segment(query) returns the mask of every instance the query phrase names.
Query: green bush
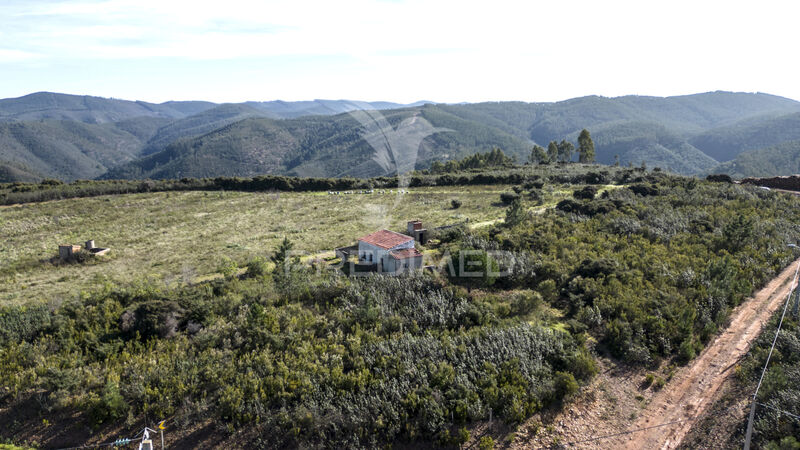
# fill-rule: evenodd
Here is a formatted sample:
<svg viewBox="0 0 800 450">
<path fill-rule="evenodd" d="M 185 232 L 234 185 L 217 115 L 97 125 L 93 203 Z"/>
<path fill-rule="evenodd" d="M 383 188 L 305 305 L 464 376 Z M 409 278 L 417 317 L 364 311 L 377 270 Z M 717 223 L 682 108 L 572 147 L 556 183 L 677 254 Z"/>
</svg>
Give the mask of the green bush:
<svg viewBox="0 0 800 450">
<path fill-rule="evenodd" d="M 120 419 L 127 416 L 129 406 L 122 395 L 117 384 L 109 381 L 104 386 L 99 396 L 95 394 L 90 394 L 86 402 L 86 410 L 91 424 L 94 428 L 106 422 Z"/>
<path fill-rule="evenodd" d="M 217 268 L 217 272 L 221 274 L 226 277 L 231 277 L 235 275 L 238 271 L 238 264 L 227 256 L 223 256 L 220 261 Z"/>
<path fill-rule="evenodd" d="M 794 436 L 788 436 L 783 438 L 779 441 L 773 441 L 768 443 L 765 448 L 767 450 L 800 450 L 800 443 Z"/>
<path fill-rule="evenodd" d="M 577 190 L 573 192 L 573 196 L 577 199 L 590 200 L 594 199 L 598 191 L 597 187 L 589 185 L 581 189 Z"/>
<path fill-rule="evenodd" d="M 481 450 L 490 450 L 494 448 L 495 444 L 494 439 L 490 436 L 482 436 L 478 443 L 478 448 Z"/>
<path fill-rule="evenodd" d="M 515 192 L 505 192 L 500 195 L 500 199 L 502 203 L 506 205 L 510 205 L 513 201 L 519 199 L 519 194 Z"/>
<path fill-rule="evenodd" d="M 30 341 L 40 334 L 43 330 L 47 329 L 51 322 L 51 313 L 46 305 L 10 305 L 0 307 L 0 344 L 15 343 L 22 341 Z"/>
<path fill-rule="evenodd" d="M 459 284 L 470 286 L 478 286 L 487 287 L 494 284 L 500 269 L 496 261 L 491 257 L 487 251 L 475 249 L 460 249 L 452 254 L 448 266 L 448 274 L 453 281 Z"/>
<path fill-rule="evenodd" d="M 696 357 L 695 346 L 691 338 L 686 338 L 680 345 L 678 356 L 682 362 L 686 362 L 690 361 Z"/>
<path fill-rule="evenodd" d="M 555 384 L 556 394 L 558 398 L 566 398 L 571 396 L 578 392 L 579 386 L 572 373 L 564 372 L 555 372 Z"/>
<path fill-rule="evenodd" d="M 526 315 L 540 308 L 542 301 L 542 296 L 537 292 L 520 292 L 513 297 L 511 308 L 514 315 Z"/>
<path fill-rule="evenodd" d="M 246 276 L 252 278 L 256 278 L 264 276 L 268 273 L 268 262 L 265 258 L 261 257 L 256 257 L 248 262 L 246 269 Z"/>
</svg>

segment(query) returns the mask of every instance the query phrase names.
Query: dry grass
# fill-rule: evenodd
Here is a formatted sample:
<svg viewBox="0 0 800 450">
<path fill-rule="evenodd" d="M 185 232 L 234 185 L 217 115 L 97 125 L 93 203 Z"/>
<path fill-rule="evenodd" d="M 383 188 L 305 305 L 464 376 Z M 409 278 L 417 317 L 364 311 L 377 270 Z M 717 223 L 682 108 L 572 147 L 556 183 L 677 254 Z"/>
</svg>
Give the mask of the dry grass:
<svg viewBox="0 0 800 450">
<path fill-rule="evenodd" d="M 255 256 L 267 256 L 286 235 L 294 242 L 297 249 L 317 253 L 353 243 L 357 237 L 382 227 L 403 230 L 407 219 L 420 218 L 428 227 L 463 221 L 493 223 L 504 216 L 505 208 L 498 203 L 500 193 L 508 188 L 503 186 L 472 186 L 464 187 L 416 188 L 401 196 L 388 191 L 384 194 L 331 196 L 326 193 L 272 193 L 210 192 L 152 193 L 65 200 L 0 209 L 0 228 L 3 234 L 0 249 L 0 304 L 66 298 L 105 282 L 123 283 L 151 276 L 169 283 L 193 281 L 216 272 L 222 258 L 227 257 L 242 265 Z M 80 265 L 53 264 L 50 259 L 57 254 L 58 243 L 81 243 L 94 238 L 98 246 L 111 248 L 111 252 L 94 264 Z M 464 204 L 457 210 L 450 209 L 450 199 L 460 199 Z"/>
</svg>

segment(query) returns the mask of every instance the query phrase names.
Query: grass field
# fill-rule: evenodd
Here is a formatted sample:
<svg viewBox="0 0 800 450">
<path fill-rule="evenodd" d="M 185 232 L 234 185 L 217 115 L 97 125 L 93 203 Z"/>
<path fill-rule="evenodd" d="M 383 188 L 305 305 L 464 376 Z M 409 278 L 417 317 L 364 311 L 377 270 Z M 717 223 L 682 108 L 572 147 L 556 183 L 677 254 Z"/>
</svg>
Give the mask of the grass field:
<svg viewBox="0 0 800 450">
<path fill-rule="evenodd" d="M 255 256 L 268 256 L 285 236 L 293 240 L 296 249 L 315 254 L 354 243 L 358 237 L 381 228 L 403 230 L 408 219 L 419 218 L 429 227 L 466 221 L 487 225 L 502 219 L 506 209 L 499 201 L 499 194 L 508 190 L 508 186 L 418 187 L 402 195 L 390 192 L 370 194 L 335 195 L 313 193 L 176 192 L 122 195 L 57 201 L 0 208 L 2 239 L 0 246 L 0 304 L 63 299 L 107 282 L 124 283 L 151 276 L 168 283 L 198 281 L 215 273 L 225 256 L 242 265 Z M 93 238 L 98 246 L 111 248 L 110 253 L 89 264 L 61 264 L 53 259 L 60 243 L 80 244 Z M 570 194 L 570 189 L 545 189 L 546 205 Z M 455 210 L 450 207 L 450 199 L 460 199 L 464 205 Z"/>
</svg>

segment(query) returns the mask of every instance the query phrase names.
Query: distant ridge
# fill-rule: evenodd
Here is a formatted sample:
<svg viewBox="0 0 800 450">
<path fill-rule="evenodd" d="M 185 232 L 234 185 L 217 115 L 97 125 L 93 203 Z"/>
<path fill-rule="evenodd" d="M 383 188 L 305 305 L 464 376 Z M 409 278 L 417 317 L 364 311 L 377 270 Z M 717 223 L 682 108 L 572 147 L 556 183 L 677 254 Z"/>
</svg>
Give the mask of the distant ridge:
<svg viewBox="0 0 800 450">
<path fill-rule="evenodd" d="M 380 109 L 393 126 L 414 115 L 423 118 L 436 127 L 452 130 L 427 137 L 421 145 L 416 168 L 426 168 L 432 161 L 458 158 L 497 146 L 524 163 L 533 145 L 566 139 L 574 142 L 584 127 L 594 135 L 598 162 L 657 166 L 683 174 L 707 173 L 743 152 L 772 147 L 799 139 L 800 102 L 763 93 L 714 92 L 674 97 L 623 96 L 614 98 L 590 96 L 549 103 L 501 102 L 438 104 L 422 101 L 406 105 L 389 102 L 362 102 L 345 100 L 275 101 L 220 104 L 199 101 L 154 103 L 42 92 L 0 101 L 0 161 L 7 161 L 9 168 L 0 173 L 0 182 L 24 176 L 56 177 L 66 180 L 97 177 L 156 178 L 195 176 L 286 174 L 305 176 L 376 176 L 386 171 L 372 161 L 373 151 L 361 137 L 362 127 L 347 112 L 363 107 Z"/>
<path fill-rule="evenodd" d="M 193 101 L 187 102 L 169 102 L 161 104 L 154 104 L 145 102 L 111 99 L 98 97 L 63 94 L 44 92 L 39 92 L 17 98 L 0 100 L 0 121 L 55 120 L 65 120 L 78 121 L 86 123 L 100 123 L 115 122 L 137 117 L 154 117 L 174 119 L 188 116 L 213 107 L 214 103 Z"/>
</svg>

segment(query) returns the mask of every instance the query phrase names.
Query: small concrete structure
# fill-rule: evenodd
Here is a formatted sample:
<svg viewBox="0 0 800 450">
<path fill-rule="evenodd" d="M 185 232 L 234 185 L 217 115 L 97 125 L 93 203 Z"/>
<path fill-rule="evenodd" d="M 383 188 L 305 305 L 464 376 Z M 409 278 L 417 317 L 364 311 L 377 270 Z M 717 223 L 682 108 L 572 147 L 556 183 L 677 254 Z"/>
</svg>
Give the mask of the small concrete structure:
<svg viewBox="0 0 800 450">
<path fill-rule="evenodd" d="M 86 241 L 85 246 L 86 250 L 96 256 L 100 256 L 105 254 L 111 249 L 107 248 L 100 248 L 95 246 L 94 240 L 90 240 Z"/>
<path fill-rule="evenodd" d="M 59 247 L 59 255 L 60 259 L 65 260 L 69 260 L 73 258 L 75 254 L 81 250 L 81 245 L 61 244 Z"/>
<path fill-rule="evenodd" d="M 62 244 L 59 247 L 59 258 L 65 261 L 72 260 L 78 252 L 80 252 L 82 247 L 80 245 Z M 91 254 L 95 256 L 100 256 L 106 254 L 111 249 L 107 248 L 100 248 L 95 246 L 94 240 L 87 240 L 84 249 Z"/>
<path fill-rule="evenodd" d="M 416 241 L 423 245 L 427 244 L 428 234 L 428 230 L 424 228 L 422 222 L 419 220 L 412 220 L 407 223 L 407 234 L 413 237 L 415 241 Z"/>
<path fill-rule="evenodd" d="M 342 262 L 347 262 L 352 257 L 358 255 L 358 245 L 354 245 L 352 246 L 336 248 L 335 251 L 335 255 L 340 258 Z"/>
</svg>

